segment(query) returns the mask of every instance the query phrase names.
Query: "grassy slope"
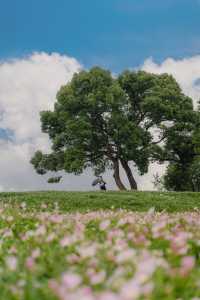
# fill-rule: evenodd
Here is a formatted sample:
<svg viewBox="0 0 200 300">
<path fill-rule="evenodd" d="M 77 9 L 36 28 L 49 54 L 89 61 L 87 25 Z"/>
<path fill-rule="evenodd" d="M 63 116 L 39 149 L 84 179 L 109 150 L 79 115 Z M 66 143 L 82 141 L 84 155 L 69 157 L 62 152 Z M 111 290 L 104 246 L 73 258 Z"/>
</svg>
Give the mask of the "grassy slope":
<svg viewBox="0 0 200 300">
<path fill-rule="evenodd" d="M 58 192 L 52 191 L 50 192 L 38 192 L 16 193 L 0 193 L 0 202 L 5 202 L 11 204 L 11 207 L 20 202 L 24 202 L 25 201 L 30 209 L 39 209 L 41 203 L 48 203 L 48 207 L 53 207 L 54 202 L 58 202 L 60 209 L 64 212 L 94 210 L 114 208 L 120 208 L 135 211 L 145 211 L 154 206 L 157 211 L 165 210 L 170 212 L 185 211 L 191 210 L 196 207 L 200 209 L 200 193 L 181 193 L 147 192 Z"/>
</svg>

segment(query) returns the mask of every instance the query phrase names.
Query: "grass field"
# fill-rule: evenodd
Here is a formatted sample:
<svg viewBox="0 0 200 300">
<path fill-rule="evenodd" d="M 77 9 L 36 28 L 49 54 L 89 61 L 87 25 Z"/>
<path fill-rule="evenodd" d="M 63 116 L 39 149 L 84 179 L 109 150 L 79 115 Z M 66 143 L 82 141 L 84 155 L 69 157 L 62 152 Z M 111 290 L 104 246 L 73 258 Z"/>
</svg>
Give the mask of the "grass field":
<svg viewBox="0 0 200 300">
<path fill-rule="evenodd" d="M 156 211 L 160 211 L 164 210 L 169 212 L 188 211 L 195 208 L 200 208 L 200 193 L 180 193 L 138 192 L 57 192 L 39 192 L 17 193 L 0 193 L 0 203 L 6 203 L 12 206 L 21 202 L 26 202 L 27 208 L 32 209 L 40 209 L 41 203 L 45 203 L 48 204 L 48 210 L 54 207 L 55 202 L 59 203 L 60 210 L 64 212 L 73 212 L 77 211 L 84 212 L 88 210 L 104 210 L 113 208 L 116 209 L 124 209 L 134 211 L 148 211 L 151 207 L 155 207 Z"/>
<path fill-rule="evenodd" d="M 35 192 L 33 193 L 0 193 L 0 300 L 160 300 L 200 300 L 200 194 L 190 193 L 110 192 L 90 192 L 86 193 L 68 192 Z"/>
</svg>

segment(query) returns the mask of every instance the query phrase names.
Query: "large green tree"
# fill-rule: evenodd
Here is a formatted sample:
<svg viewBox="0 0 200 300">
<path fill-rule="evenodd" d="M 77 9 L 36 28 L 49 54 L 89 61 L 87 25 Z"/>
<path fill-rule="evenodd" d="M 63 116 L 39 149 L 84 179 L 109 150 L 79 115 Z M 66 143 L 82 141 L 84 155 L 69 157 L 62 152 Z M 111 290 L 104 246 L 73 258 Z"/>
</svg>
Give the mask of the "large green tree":
<svg viewBox="0 0 200 300">
<path fill-rule="evenodd" d="M 166 172 L 162 179 L 163 187 L 168 190 L 179 191 L 200 191 L 200 116 L 199 112 L 193 111 L 187 112 L 179 118 L 179 119 L 169 130 L 167 139 L 164 147 L 160 148 L 158 152 L 158 158 L 161 162 L 168 161 L 168 164 Z"/>
<path fill-rule="evenodd" d="M 112 169 L 115 182 L 120 190 L 126 189 L 120 177 L 120 164 L 126 173 L 131 189 L 136 190 L 137 184 L 132 169 L 137 169 L 141 175 L 146 173 L 150 162 L 160 150 L 161 145 L 168 137 L 171 124 L 175 124 L 185 113 L 193 111 L 191 99 L 183 95 L 179 86 L 172 76 L 166 74 L 156 75 L 140 71 L 127 71 L 115 77 L 108 71 L 96 67 L 88 71 L 83 71 L 74 75 L 71 81 L 60 89 L 57 95 L 54 111 L 47 111 L 41 112 L 42 131 L 48 134 L 52 143 L 52 152 L 47 154 L 37 151 L 31 161 L 39 174 L 44 174 L 48 171 L 56 171 L 63 170 L 69 173 L 80 174 L 87 168 L 91 167 L 96 175 L 103 173 L 107 168 Z"/>
</svg>

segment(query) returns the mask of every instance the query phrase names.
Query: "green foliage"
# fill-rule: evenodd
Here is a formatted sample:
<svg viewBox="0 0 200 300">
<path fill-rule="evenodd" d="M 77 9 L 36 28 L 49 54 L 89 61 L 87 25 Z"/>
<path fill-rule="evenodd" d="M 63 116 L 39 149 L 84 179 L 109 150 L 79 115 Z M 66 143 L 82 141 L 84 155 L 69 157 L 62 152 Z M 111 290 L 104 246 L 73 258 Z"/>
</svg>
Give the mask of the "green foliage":
<svg viewBox="0 0 200 300">
<path fill-rule="evenodd" d="M 38 174 L 43 175 L 47 173 L 45 172 L 47 172 L 43 166 L 43 155 L 41 151 L 37 151 L 34 156 L 31 160 L 31 162 L 34 166 L 36 170 L 36 171 Z"/>
<path fill-rule="evenodd" d="M 187 191 L 191 190 L 191 183 L 189 179 L 190 175 L 189 168 L 185 167 L 185 169 L 182 165 L 174 163 L 171 163 L 167 168 L 166 174 L 164 176 L 164 185 L 166 189 L 170 191 Z"/>
<path fill-rule="evenodd" d="M 56 171 L 63 170 L 69 173 L 80 174 L 87 168 L 91 167 L 96 175 L 102 174 L 107 168 L 114 169 L 114 177 L 118 186 L 123 189 L 118 172 L 120 162 L 124 168 L 132 189 L 137 187 L 128 164 L 130 162 L 136 166 L 140 174 L 146 173 L 151 159 L 165 161 L 172 147 L 171 143 L 177 143 L 178 139 L 176 131 L 181 133 L 180 138 L 183 142 L 183 132 L 188 130 L 188 119 L 192 117 L 193 109 L 191 99 L 183 95 L 179 86 L 172 76 L 166 74 L 160 75 L 149 74 L 143 71 L 136 72 L 132 71 L 127 71 L 121 74 L 117 78 L 113 78 L 110 72 L 97 67 L 87 71 L 83 71 L 73 76 L 71 82 L 62 87 L 57 95 L 54 111 L 47 111 L 41 112 L 42 131 L 48 134 L 52 143 L 52 154 L 44 154 L 37 150 L 31 162 L 39 174 L 43 174 L 49 171 Z M 160 141 L 168 141 L 164 149 L 160 146 Z M 153 138 L 156 130 L 158 139 Z M 183 146 L 187 144 L 186 140 Z"/>
<path fill-rule="evenodd" d="M 60 182 L 60 181 L 62 177 L 63 176 L 59 176 L 55 177 L 52 177 L 48 179 L 48 183 L 53 183 L 51 184 L 56 183 Z"/>
<path fill-rule="evenodd" d="M 192 111 L 189 113 L 183 115 L 177 123 L 168 130 L 169 135 L 163 149 L 159 149 L 160 153 L 158 155 L 161 161 L 166 159 L 169 163 L 166 173 L 163 178 L 163 182 L 164 186 L 167 190 L 178 191 L 200 191 L 200 166 L 199 162 L 200 156 L 200 134 L 199 130 L 200 126 L 200 116 L 199 112 Z"/>
<path fill-rule="evenodd" d="M 195 159 L 191 166 L 189 172 L 190 170 L 190 176 L 193 189 L 193 191 L 200 192 L 200 159 L 198 158 L 199 159 Z"/>
</svg>

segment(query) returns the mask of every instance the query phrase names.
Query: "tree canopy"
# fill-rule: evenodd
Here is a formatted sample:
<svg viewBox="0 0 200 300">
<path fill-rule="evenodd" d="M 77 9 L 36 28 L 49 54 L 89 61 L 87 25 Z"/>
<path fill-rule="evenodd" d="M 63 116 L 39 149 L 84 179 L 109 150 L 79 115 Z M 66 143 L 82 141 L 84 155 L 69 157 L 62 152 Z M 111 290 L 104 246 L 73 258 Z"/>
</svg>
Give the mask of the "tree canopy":
<svg viewBox="0 0 200 300">
<path fill-rule="evenodd" d="M 169 163 L 167 170 L 163 178 L 163 184 L 165 189 L 175 191 L 200 191 L 200 115 L 198 111 L 193 111 L 182 116 L 178 123 L 171 127 L 169 133 L 166 143 L 162 150 L 159 154 L 159 159 L 162 161 L 168 161 Z"/>
<path fill-rule="evenodd" d="M 119 189 L 126 189 L 120 177 L 120 164 L 125 171 L 132 190 L 138 189 L 133 170 L 137 170 L 141 174 L 146 174 L 149 164 L 152 160 L 165 161 L 172 157 L 172 144 L 182 142 L 183 138 L 187 140 L 187 134 L 182 134 L 192 122 L 186 121 L 193 116 L 192 100 L 184 95 L 174 78 L 168 74 L 156 75 L 141 71 L 126 71 L 115 78 L 109 71 L 96 67 L 88 71 L 82 71 L 74 75 L 71 81 L 59 90 L 53 111 L 45 111 L 41 112 L 42 131 L 48 134 L 52 144 L 52 152 L 47 154 L 37 151 L 31 161 L 38 173 L 42 175 L 49 171 L 58 171 L 63 170 L 68 173 L 80 174 L 87 168 L 92 168 L 96 176 L 100 175 L 107 169 L 112 169 L 115 181 Z M 181 133 L 178 140 L 177 131 Z M 193 151 L 188 148 L 188 152 Z"/>
</svg>

